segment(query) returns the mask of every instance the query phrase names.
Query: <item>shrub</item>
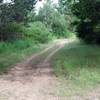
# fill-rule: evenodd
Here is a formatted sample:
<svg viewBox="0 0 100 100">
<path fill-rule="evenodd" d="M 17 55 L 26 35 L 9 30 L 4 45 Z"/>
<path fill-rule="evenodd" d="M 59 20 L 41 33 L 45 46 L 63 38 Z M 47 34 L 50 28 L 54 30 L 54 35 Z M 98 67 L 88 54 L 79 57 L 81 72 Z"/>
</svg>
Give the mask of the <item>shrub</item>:
<svg viewBox="0 0 100 100">
<path fill-rule="evenodd" d="M 22 37 L 23 30 L 22 25 L 14 22 L 11 22 L 6 24 L 0 25 L 0 40 L 6 41 L 7 40 L 14 40 Z"/>
<path fill-rule="evenodd" d="M 34 38 L 32 39 L 38 42 L 43 43 L 47 42 L 51 39 L 52 35 L 43 23 L 39 22 L 33 22 L 35 23 L 31 23 L 30 26 L 31 27 L 26 28 L 25 31 L 25 36 L 27 37 Z"/>
</svg>

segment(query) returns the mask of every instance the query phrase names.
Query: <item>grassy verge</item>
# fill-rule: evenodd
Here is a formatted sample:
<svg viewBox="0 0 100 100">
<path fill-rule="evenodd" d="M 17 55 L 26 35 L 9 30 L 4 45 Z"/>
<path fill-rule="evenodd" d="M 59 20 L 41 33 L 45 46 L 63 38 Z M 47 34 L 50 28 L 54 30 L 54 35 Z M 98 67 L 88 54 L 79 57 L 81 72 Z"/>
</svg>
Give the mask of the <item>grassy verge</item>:
<svg viewBox="0 0 100 100">
<path fill-rule="evenodd" d="M 100 47 L 95 45 L 87 45 L 80 43 L 78 41 L 68 44 L 66 44 L 65 47 L 58 52 L 53 59 L 52 63 L 54 67 L 54 71 L 56 75 L 57 76 L 62 78 L 59 78 L 61 82 L 58 87 L 60 89 L 59 93 L 63 95 L 70 95 L 79 93 L 79 94 L 85 90 L 85 89 L 89 88 L 89 89 L 94 87 L 100 84 Z"/>
<path fill-rule="evenodd" d="M 34 53 L 38 52 L 47 46 L 47 44 L 41 44 L 37 43 L 30 39 L 25 39 L 27 40 L 18 40 L 12 43 L 6 43 L 8 42 L 4 43 L 6 42 L 0 42 L 0 74 L 5 73 L 3 72 L 7 72 L 8 69 L 11 68 L 12 65 L 17 63 L 17 62 L 21 61 Z"/>
</svg>

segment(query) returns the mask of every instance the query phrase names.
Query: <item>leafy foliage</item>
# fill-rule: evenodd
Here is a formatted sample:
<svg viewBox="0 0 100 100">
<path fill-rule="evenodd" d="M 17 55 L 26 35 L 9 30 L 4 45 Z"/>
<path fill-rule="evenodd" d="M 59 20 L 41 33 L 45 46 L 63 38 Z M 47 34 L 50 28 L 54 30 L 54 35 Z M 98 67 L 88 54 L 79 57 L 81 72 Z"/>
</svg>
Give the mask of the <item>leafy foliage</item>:
<svg viewBox="0 0 100 100">
<path fill-rule="evenodd" d="M 13 65 L 20 61 L 21 61 L 31 55 L 35 52 L 37 52 L 45 47 L 45 44 L 44 46 L 40 44 L 38 44 L 32 39 L 20 39 L 22 40 L 17 40 L 13 42 L 0 42 L 0 74 L 1 74 L 8 71 L 12 66 Z"/>
<path fill-rule="evenodd" d="M 100 44 L 100 28 L 96 28 L 96 25 L 94 23 L 88 22 L 82 22 L 78 24 L 76 31 L 78 32 L 77 36 L 84 40 L 86 43 L 90 43 L 95 44 L 93 43 L 97 44 Z M 99 25 L 99 27 L 100 27 L 100 26 Z"/>
<path fill-rule="evenodd" d="M 96 0 L 86 0 L 82 1 L 84 0 L 79 0 L 79 1 L 74 3 L 72 9 L 73 14 L 76 15 L 79 20 L 77 23 L 77 27 L 76 30 L 78 33 L 78 37 L 79 37 L 85 41 L 87 43 L 95 43 L 100 44 L 100 33 L 99 35 L 100 31 L 100 24 L 99 26 L 100 20 L 99 21 L 100 17 L 100 6 L 99 8 L 100 4 L 100 1 Z M 96 31 L 97 30 L 99 31 Z"/>
<path fill-rule="evenodd" d="M 65 18 L 65 16 L 61 15 L 57 12 L 53 15 L 55 16 L 57 16 L 53 18 L 52 21 L 53 22 L 51 26 L 52 28 L 52 30 L 55 36 L 60 37 L 68 37 L 69 35 L 67 31 L 67 24 Z"/>
<path fill-rule="evenodd" d="M 53 34 L 54 35 L 58 37 L 67 37 L 67 25 L 66 21 L 65 16 L 60 14 L 56 8 L 51 4 L 53 3 L 47 2 L 44 6 L 44 7 L 40 9 L 39 14 L 37 16 L 39 21 L 40 21 L 46 25 L 46 27 L 50 28 L 49 29 Z"/>
<path fill-rule="evenodd" d="M 23 26 L 24 25 L 20 24 L 13 22 L 14 23 L 11 22 L 7 24 L 2 24 L 2 26 L 0 28 L 0 40 L 6 41 L 7 40 L 14 40 L 22 37 L 23 30 Z"/>
<path fill-rule="evenodd" d="M 58 0 L 59 2 L 59 6 L 57 8 L 60 13 L 65 16 L 66 21 L 67 25 L 67 29 L 70 31 L 73 31 L 74 30 L 73 23 L 72 25 L 74 18 L 75 20 L 75 18 L 72 13 L 71 9 L 73 1 L 74 0 L 70 1 L 72 0 Z"/>
<path fill-rule="evenodd" d="M 17 21 L 22 21 L 27 20 L 27 18 L 28 12 L 32 10 L 33 9 L 35 4 L 36 4 L 36 0 L 16 0 L 12 1 L 14 2 L 13 8 L 15 13 L 14 14 L 13 18 Z"/>
<path fill-rule="evenodd" d="M 25 36 L 31 38 L 36 41 L 41 43 L 45 43 L 49 41 L 50 40 L 52 35 L 43 23 L 39 22 L 35 22 L 31 23 L 29 27 L 25 29 Z"/>
<path fill-rule="evenodd" d="M 20 36 L 20 33 L 22 33 L 22 28 L 21 30 L 22 26 L 21 27 L 20 23 L 26 22 L 28 18 L 28 13 L 34 9 L 34 5 L 36 4 L 36 0 L 11 0 L 11 2 L 7 3 L 9 2 L 5 2 L 4 4 L 3 0 L 1 0 L 0 3 L 0 40 L 3 40 L 14 39 Z M 19 26 L 18 24 L 19 22 Z"/>
<path fill-rule="evenodd" d="M 36 0 L 11 0 L 11 2 L 9 3 L 4 3 L 2 2 L 0 6 L 0 19 L 2 23 L 5 22 L 14 20 L 18 22 L 21 22 L 26 20 L 27 18 L 27 16 L 30 10 L 31 11 L 33 9 L 35 4 L 36 4 Z"/>
<path fill-rule="evenodd" d="M 59 10 L 61 14 L 69 15 L 73 12 L 71 12 L 71 5 L 72 7 L 71 3 L 72 5 L 71 0 L 59 0 L 59 5 L 58 10 Z"/>
</svg>

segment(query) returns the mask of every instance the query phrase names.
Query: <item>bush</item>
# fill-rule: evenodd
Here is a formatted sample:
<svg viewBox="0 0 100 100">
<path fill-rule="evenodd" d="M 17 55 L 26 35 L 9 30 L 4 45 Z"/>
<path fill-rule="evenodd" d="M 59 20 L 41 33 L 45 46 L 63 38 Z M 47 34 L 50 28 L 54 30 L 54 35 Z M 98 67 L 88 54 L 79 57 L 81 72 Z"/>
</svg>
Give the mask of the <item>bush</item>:
<svg viewBox="0 0 100 100">
<path fill-rule="evenodd" d="M 14 22 L 11 22 L 6 24 L 0 25 L 0 40 L 6 41 L 7 40 L 14 40 L 22 37 L 23 30 L 22 25 Z"/>
<path fill-rule="evenodd" d="M 81 22 L 77 27 L 76 32 L 77 30 L 78 35 L 77 33 L 77 36 L 82 39 L 87 43 L 94 44 L 100 44 L 100 29 L 97 29 L 95 24 L 91 22 Z"/>
<path fill-rule="evenodd" d="M 32 39 L 38 42 L 43 43 L 47 42 L 51 39 L 52 35 L 43 23 L 39 22 L 33 22 L 35 23 L 31 23 L 30 26 L 31 27 L 26 28 L 25 31 L 25 37 L 34 38 Z"/>
</svg>

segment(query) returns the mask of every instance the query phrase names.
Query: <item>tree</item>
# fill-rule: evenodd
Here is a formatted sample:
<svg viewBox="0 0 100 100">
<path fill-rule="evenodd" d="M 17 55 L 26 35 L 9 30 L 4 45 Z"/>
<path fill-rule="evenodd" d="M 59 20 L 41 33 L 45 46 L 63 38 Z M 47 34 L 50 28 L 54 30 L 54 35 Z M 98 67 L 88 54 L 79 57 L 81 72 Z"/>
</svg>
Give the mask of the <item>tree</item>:
<svg viewBox="0 0 100 100">
<path fill-rule="evenodd" d="M 67 15 L 71 14 L 72 13 L 71 10 L 71 1 L 69 0 L 59 0 L 59 5 L 58 9 L 60 12 L 61 13 Z"/>
<path fill-rule="evenodd" d="M 28 18 L 27 17 L 28 13 L 32 10 L 33 10 L 35 3 L 36 5 L 36 0 L 14 0 L 14 2 L 13 0 L 14 4 L 12 8 L 13 8 L 14 12 L 14 17 L 13 15 L 14 20 L 19 21 L 17 22 L 24 21 Z"/>
<path fill-rule="evenodd" d="M 49 29 L 54 35 L 59 37 L 60 36 L 67 36 L 67 24 L 65 18 L 65 16 L 63 14 L 59 13 L 59 12 L 52 3 L 52 1 L 48 0 L 50 1 L 48 1 L 44 4 L 43 8 L 40 9 L 38 15 L 37 16 L 39 21 L 40 21 L 46 25 L 46 27 L 50 28 Z"/>
<path fill-rule="evenodd" d="M 85 41 L 87 43 L 96 43 L 100 44 L 100 33 L 99 35 L 100 31 L 100 1 L 98 0 L 80 0 L 76 2 L 72 5 L 72 11 L 75 16 L 78 16 L 76 17 L 80 20 L 77 21 L 77 28 L 76 30 L 78 34 L 76 35 Z"/>
<path fill-rule="evenodd" d="M 46 26 L 50 28 L 52 24 L 52 20 L 54 16 L 55 10 L 55 9 L 52 4 L 51 0 L 49 0 L 44 4 L 43 8 L 40 8 L 38 15 L 39 16 L 37 16 L 39 21 L 43 22 Z"/>
<path fill-rule="evenodd" d="M 6 40 L 10 37 L 12 36 L 10 35 L 16 36 L 16 32 L 17 33 L 19 32 L 20 34 L 18 27 L 19 28 L 20 28 L 18 24 L 17 23 L 27 22 L 28 18 L 29 11 L 30 13 L 34 8 L 35 3 L 36 5 L 37 0 L 11 0 L 11 2 L 7 3 L 9 2 L 5 2 L 4 4 L 3 0 L 0 0 L 0 40 Z M 16 29 L 14 33 L 13 29 Z M 14 23 L 17 22 L 16 24 Z"/>
<path fill-rule="evenodd" d="M 37 0 L 11 0 L 11 2 L 9 3 L 3 3 L 3 0 L 1 0 L 2 5 L 0 5 L 0 18 L 1 22 L 11 21 L 22 22 L 26 20 L 27 18 L 28 13 L 33 9 L 34 9 L 34 5 L 35 5 Z"/>
<path fill-rule="evenodd" d="M 73 27 L 72 23 L 74 19 L 74 17 L 72 13 L 71 9 L 73 2 L 73 0 L 59 0 L 59 2 L 58 11 L 65 16 L 68 28 L 70 31 L 73 31 Z"/>
</svg>

